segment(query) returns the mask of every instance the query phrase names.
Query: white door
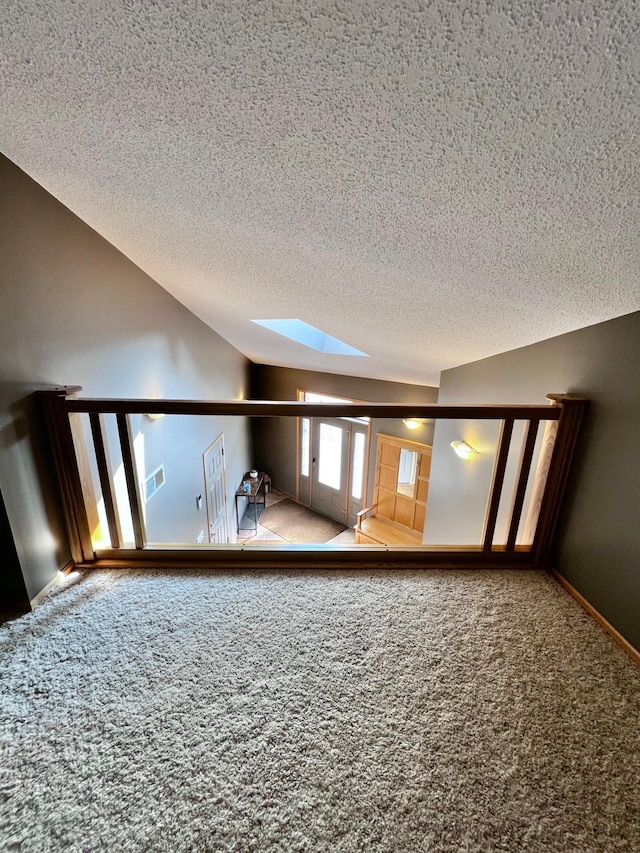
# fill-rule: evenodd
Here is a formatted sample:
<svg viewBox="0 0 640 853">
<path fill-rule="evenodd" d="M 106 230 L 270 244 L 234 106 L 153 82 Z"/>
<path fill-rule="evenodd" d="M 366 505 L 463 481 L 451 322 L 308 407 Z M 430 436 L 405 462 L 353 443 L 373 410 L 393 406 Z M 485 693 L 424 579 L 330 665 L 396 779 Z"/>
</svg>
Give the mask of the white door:
<svg viewBox="0 0 640 853">
<path fill-rule="evenodd" d="M 368 462 L 367 458 L 368 442 L 368 427 L 352 423 L 351 428 L 350 459 L 348 477 L 348 496 L 346 525 L 353 528 L 356 523 L 356 515 L 364 506 L 365 475 Z"/>
<path fill-rule="evenodd" d="M 208 527 L 208 537 L 210 543 L 227 543 L 228 537 L 224 457 L 224 441 L 222 433 L 205 452 L 203 456 Z"/>
<path fill-rule="evenodd" d="M 326 418 L 319 418 L 314 421 L 313 439 L 311 505 L 312 509 L 346 525 L 350 427 L 349 422 L 338 419 Z"/>
</svg>

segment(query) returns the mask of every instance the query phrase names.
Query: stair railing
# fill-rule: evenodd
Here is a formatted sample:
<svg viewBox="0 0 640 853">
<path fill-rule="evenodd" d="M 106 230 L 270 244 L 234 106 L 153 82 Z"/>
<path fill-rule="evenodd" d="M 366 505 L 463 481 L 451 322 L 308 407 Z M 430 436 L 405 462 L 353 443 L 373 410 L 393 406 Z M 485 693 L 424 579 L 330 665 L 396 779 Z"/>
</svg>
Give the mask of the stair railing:
<svg viewBox="0 0 640 853">
<path fill-rule="evenodd" d="M 38 393 L 44 406 L 72 558 L 77 565 L 181 565 L 208 563 L 227 566 L 268 565 L 356 565 L 482 566 L 521 567 L 550 565 L 553 540 L 581 421 L 589 401 L 568 394 L 548 394 L 551 405 L 484 405 L 438 404 L 411 406 L 402 404 L 160 400 L 156 399 L 101 399 L 77 397 L 82 388 L 70 386 Z M 291 546 L 278 551 L 229 545 L 152 547 L 147 545 L 130 418 L 133 414 L 268 417 L 343 417 L 498 420 L 502 422 L 481 542 L 477 547 L 452 545 L 391 548 L 359 545 L 328 549 L 324 546 Z M 104 415 L 115 414 L 136 548 L 123 548 L 106 446 Z M 89 515 L 92 500 L 85 455 L 77 451 L 83 440 L 78 418 L 87 414 L 112 548 L 94 551 Z M 506 544 L 495 543 L 496 525 L 505 482 L 505 475 L 516 420 L 526 423 L 509 516 Z M 525 545 L 516 545 L 540 424 L 545 428 L 524 529 Z"/>
</svg>

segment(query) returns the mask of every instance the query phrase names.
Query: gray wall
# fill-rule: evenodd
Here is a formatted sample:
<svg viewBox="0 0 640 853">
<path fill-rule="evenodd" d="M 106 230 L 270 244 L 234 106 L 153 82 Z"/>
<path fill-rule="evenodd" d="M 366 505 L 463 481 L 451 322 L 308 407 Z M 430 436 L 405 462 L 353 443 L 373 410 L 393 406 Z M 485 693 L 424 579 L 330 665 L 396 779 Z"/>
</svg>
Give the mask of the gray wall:
<svg viewBox="0 0 640 853">
<path fill-rule="evenodd" d="M 401 403 L 421 405 L 438 402 L 438 389 L 431 386 L 420 386 L 349 376 L 263 365 L 251 365 L 251 398 L 276 401 L 297 400 L 297 389 L 377 403 Z M 274 486 L 292 495 L 296 496 L 296 418 L 266 418 L 254 420 L 254 446 L 257 466 L 271 474 Z M 428 424 L 417 430 L 408 430 L 399 419 L 378 419 L 372 419 L 369 467 L 371 473 L 375 460 L 376 436 L 378 432 L 402 437 L 430 445 L 433 437 L 433 425 Z M 368 478 L 367 502 L 371 501 L 373 489 L 373 475 Z"/>
<path fill-rule="evenodd" d="M 0 545 L 2 557 L 2 587 L 5 596 L 0 597 L 0 610 L 27 610 L 28 598 L 13 537 L 6 512 L 4 501 L 0 492 Z"/>
<path fill-rule="evenodd" d="M 555 559 L 558 570 L 636 649 L 640 647 L 640 455 L 637 444 L 640 437 L 640 385 L 637 374 L 640 357 L 640 313 L 635 313 L 442 373 L 439 402 L 492 403 L 545 403 L 548 392 L 563 392 L 584 395 L 592 401 L 580 439 L 556 542 Z M 435 509 L 454 505 L 461 490 L 469 487 L 459 477 L 469 478 L 469 467 L 457 460 L 448 446 L 451 435 L 438 424 L 434 439 L 434 453 L 426 527 L 433 542 L 439 537 Z M 486 491 L 483 484 L 474 494 L 476 504 L 484 506 Z M 465 513 L 458 515 L 459 523 L 464 525 Z"/>
<path fill-rule="evenodd" d="M 28 597 L 32 599 L 70 558 L 51 472 L 50 455 L 39 412 L 29 396 L 33 390 L 61 385 L 82 385 L 84 396 L 165 397 L 204 399 L 242 399 L 247 393 L 248 361 L 99 235 L 0 154 L 0 251 L 2 259 L 0 290 L 2 309 L 0 316 L 0 484 Z M 223 421 L 195 434 L 193 482 L 180 485 L 180 496 L 189 495 L 189 516 L 195 512 L 195 495 L 203 491 L 201 453 L 224 428 L 227 447 L 237 451 L 236 459 L 227 458 L 227 482 L 231 493 L 248 465 L 249 429 L 237 421 L 228 436 Z M 187 528 L 190 536 L 207 524 L 204 508 L 201 520 L 190 517 Z M 149 428 L 159 427 L 155 435 L 168 428 L 160 422 L 149 423 Z M 9 581 L 5 568 L 3 595 L 8 597 Z M 185 432 L 181 441 L 183 447 L 191 444 Z"/>
</svg>

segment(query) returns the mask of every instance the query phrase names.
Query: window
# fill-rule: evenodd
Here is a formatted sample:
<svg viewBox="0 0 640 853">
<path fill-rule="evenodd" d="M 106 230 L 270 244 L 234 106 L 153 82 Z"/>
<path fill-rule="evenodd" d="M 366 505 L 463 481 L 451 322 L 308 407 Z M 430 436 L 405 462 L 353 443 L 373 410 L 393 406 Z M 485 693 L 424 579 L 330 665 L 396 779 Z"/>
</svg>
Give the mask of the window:
<svg viewBox="0 0 640 853">
<path fill-rule="evenodd" d="M 269 319 L 267 320 L 252 320 L 257 324 L 289 339 L 322 353 L 368 357 L 365 353 L 342 341 L 298 319 Z"/>
<path fill-rule="evenodd" d="M 329 395 L 298 389 L 298 400 L 303 402 L 324 403 L 344 403 L 348 404 L 356 402 L 363 402 L 347 398 Z M 353 418 L 341 416 L 341 419 L 361 423 L 369 423 L 370 418 L 366 416 Z"/>
<path fill-rule="evenodd" d="M 364 471 L 364 459 L 366 439 L 364 433 L 360 432 L 355 432 L 353 436 L 353 442 L 352 461 L 351 466 L 352 470 L 351 487 L 351 497 L 356 500 L 361 500 L 363 493 Z"/>
<path fill-rule="evenodd" d="M 305 477 L 309 477 L 309 452 L 310 430 L 310 419 L 306 418 L 302 418 L 301 423 L 300 457 L 300 474 Z"/>
<path fill-rule="evenodd" d="M 412 498 L 414 497 L 418 460 L 418 456 L 417 452 L 402 448 L 400 452 L 397 482 L 397 492 Z"/>
<path fill-rule="evenodd" d="M 324 423 L 320 423 L 320 440 L 319 459 L 318 482 L 336 490 L 340 490 L 341 484 L 341 463 L 343 430 L 339 427 Z"/>
</svg>

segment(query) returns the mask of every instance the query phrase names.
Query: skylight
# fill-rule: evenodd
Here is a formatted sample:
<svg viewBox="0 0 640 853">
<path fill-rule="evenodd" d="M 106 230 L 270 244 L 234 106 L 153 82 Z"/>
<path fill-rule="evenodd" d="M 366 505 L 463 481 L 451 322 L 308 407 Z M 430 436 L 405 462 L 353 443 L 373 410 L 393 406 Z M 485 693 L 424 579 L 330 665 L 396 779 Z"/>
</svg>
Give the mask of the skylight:
<svg viewBox="0 0 640 853">
<path fill-rule="evenodd" d="M 302 344 L 319 352 L 330 354 L 368 357 L 366 354 L 347 344 L 298 319 L 273 319 L 271 320 L 253 320 L 253 322 L 292 340 Z"/>
</svg>

